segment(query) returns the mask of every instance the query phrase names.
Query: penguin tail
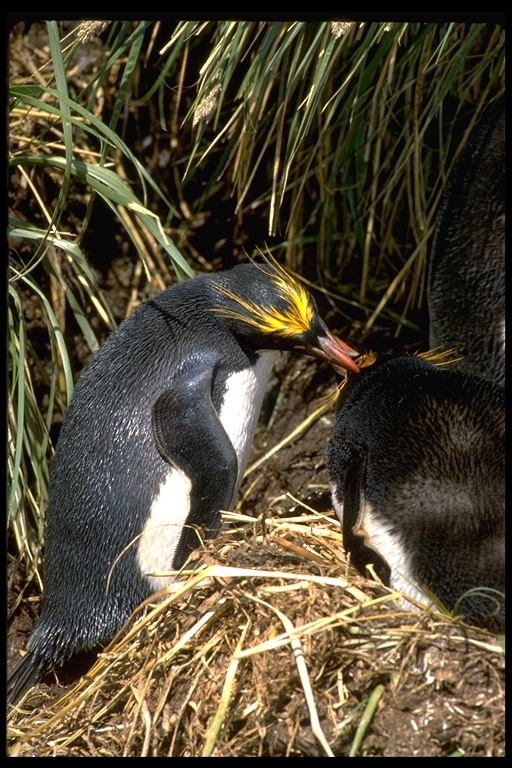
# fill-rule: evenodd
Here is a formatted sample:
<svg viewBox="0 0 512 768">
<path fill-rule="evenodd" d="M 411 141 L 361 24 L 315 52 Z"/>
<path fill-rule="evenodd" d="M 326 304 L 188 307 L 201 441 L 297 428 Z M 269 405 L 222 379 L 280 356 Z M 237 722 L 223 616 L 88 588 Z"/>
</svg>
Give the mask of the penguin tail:
<svg viewBox="0 0 512 768">
<path fill-rule="evenodd" d="M 47 666 L 43 657 L 35 651 L 28 651 L 15 665 L 8 675 L 7 680 L 7 705 L 14 707 L 28 690 L 36 684 L 46 670 Z"/>
</svg>

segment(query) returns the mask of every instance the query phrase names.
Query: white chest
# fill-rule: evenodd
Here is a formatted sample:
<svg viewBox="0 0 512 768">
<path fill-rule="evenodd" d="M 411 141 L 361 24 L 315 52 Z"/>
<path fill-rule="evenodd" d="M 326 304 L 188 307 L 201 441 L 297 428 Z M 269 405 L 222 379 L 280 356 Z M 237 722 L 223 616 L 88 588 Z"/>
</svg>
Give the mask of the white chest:
<svg viewBox="0 0 512 768">
<path fill-rule="evenodd" d="M 174 557 L 184 525 L 190 512 L 190 480 L 176 469 L 170 468 L 153 501 L 150 514 L 139 541 L 137 553 L 138 562 L 141 572 L 147 575 L 164 573 L 173 569 Z M 234 447 L 238 461 L 238 470 L 235 490 L 232 503 L 235 501 L 249 457 L 266 388 L 278 352 L 264 352 L 260 356 L 255 366 L 233 374 L 228 378 L 222 403 L 219 412 L 219 418 Z M 148 577 L 154 590 L 159 589 L 172 581 L 172 577 L 154 575 Z"/>
<path fill-rule="evenodd" d="M 238 461 L 238 474 L 236 492 L 239 488 L 247 465 L 266 389 L 272 369 L 278 353 L 274 352 L 261 352 L 256 366 L 231 375 L 226 382 L 226 392 L 219 413 L 220 419 L 235 449 Z"/>
</svg>

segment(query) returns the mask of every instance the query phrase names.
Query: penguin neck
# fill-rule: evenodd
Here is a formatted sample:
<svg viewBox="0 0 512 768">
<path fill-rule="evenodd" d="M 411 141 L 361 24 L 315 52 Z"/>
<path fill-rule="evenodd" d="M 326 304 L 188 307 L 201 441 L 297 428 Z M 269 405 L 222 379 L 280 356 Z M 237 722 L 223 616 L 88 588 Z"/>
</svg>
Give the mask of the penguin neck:
<svg viewBox="0 0 512 768">
<path fill-rule="evenodd" d="M 222 400 L 219 410 L 219 418 L 235 449 L 238 461 L 238 472 L 235 497 L 239 490 L 248 461 L 256 430 L 263 401 L 274 363 L 279 355 L 277 351 L 259 351 L 255 356 L 251 366 L 231 374 L 226 379 Z"/>
</svg>

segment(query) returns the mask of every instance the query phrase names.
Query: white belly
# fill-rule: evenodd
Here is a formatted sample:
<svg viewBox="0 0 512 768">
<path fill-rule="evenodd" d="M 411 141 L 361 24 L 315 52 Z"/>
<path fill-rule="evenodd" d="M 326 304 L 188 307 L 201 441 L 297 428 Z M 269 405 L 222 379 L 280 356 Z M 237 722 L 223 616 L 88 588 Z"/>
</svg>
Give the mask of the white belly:
<svg viewBox="0 0 512 768">
<path fill-rule="evenodd" d="M 173 581 L 173 577 L 148 575 L 166 573 L 173 569 L 174 556 L 179 542 L 182 530 L 190 511 L 190 481 L 185 475 L 171 468 L 152 504 L 151 511 L 139 541 L 137 556 L 141 572 L 147 574 L 153 589 L 157 590 Z M 268 381 L 278 352 L 263 352 L 260 356 L 255 367 L 233 374 L 227 381 L 225 395 L 219 413 L 219 417 L 235 449 L 238 461 L 238 475 L 232 505 L 235 501 L 248 461 Z"/>
<path fill-rule="evenodd" d="M 139 541 L 137 557 L 141 573 L 146 574 L 154 590 L 158 590 L 173 581 L 172 577 L 148 575 L 164 573 L 173 569 L 174 555 L 179 542 L 183 526 L 189 513 L 191 484 L 186 476 L 175 469 L 171 469 L 168 474 L 152 504 L 151 511 Z"/>
<path fill-rule="evenodd" d="M 404 597 L 398 599 L 398 603 L 403 610 L 413 610 L 417 607 L 405 598 L 410 597 L 427 606 L 432 602 L 422 590 L 413 575 L 409 556 L 402 543 L 398 534 L 393 532 L 390 527 L 380 516 L 375 514 L 370 504 L 364 502 L 360 517 L 354 529 L 354 533 L 361 536 L 365 544 L 378 553 L 386 562 L 390 568 L 390 587 L 394 590 L 401 592 Z"/>
<path fill-rule="evenodd" d="M 410 559 L 403 546 L 398 535 L 390 530 L 389 526 L 375 514 L 371 506 L 361 498 L 361 510 L 359 518 L 354 528 L 354 533 L 362 538 L 365 545 L 372 549 L 384 559 L 390 568 L 390 588 L 404 595 L 397 600 L 402 610 L 415 610 L 416 606 L 406 598 L 410 597 L 427 606 L 433 603 L 422 590 L 413 577 L 410 563 Z M 343 528 L 343 504 L 337 499 L 333 483 L 331 488 L 333 508 Z"/>
</svg>

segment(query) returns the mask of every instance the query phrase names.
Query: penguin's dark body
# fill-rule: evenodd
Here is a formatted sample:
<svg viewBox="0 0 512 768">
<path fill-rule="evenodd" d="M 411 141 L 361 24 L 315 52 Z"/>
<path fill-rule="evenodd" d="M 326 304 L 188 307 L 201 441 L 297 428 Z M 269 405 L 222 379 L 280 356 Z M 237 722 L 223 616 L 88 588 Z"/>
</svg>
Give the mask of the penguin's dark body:
<svg viewBox="0 0 512 768">
<path fill-rule="evenodd" d="M 112 333 L 80 376 L 63 422 L 52 467 L 47 515 L 42 613 L 27 643 L 27 653 L 15 667 L 8 679 L 8 699 L 14 703 L 44 672 L 82 650 L 95 648 L 110 640 L 141 601 L 173 578 L 158 575 L 182 566 L 191 550 L 200 543 L 200 536 L 214 536 L 220 528 L 220 511 L 232 508 L 243 476 L 276 349 L 297 349 L 357 370 L 351 361 L 352 351 L 329 333 L 317 313 L 315 302 L 297 283 L 289 284 L 277 267 L 246 264 L 216 275 L 201 275 L 175 285 L 146 301 Z"/>
<path fill-rule="evenodd" d="M 430 256 L 428 277 L 429 343 L 431 348 L 453 349 L 460 360 L 453 364 L 454 368 L 504 384 L 505 378 L 505 108 L 503 98 L 486 110 L 457 163 L 447 186 L 438 212 Z"/>
<path fill-rule="evenodd" d="M 504 389 L 492 382 L 436 365 L 420 357 L 381 355 L 370 367 L 362 367 L 358 376 L 349 376 L 341 393 L 337 417 L 326 455 L 334 508 L 342 524 L 345 549 L 351 554 L 351 562 L 363 573 L 370 562 L 385 584 L 423 603 L 432 603 L 424 586 L 449 610 L 456 608 L 469 622 L 496 631 L 504 631 L 504 599 L 492 591 L 486 596 L 473 596 L 457 602 L 470 589 L 483 588 L 505 592 L 504 537 L 505 516 L 504 480 Z M 402 607 L 413 608 L 407 600 Z"/>
</svg>

